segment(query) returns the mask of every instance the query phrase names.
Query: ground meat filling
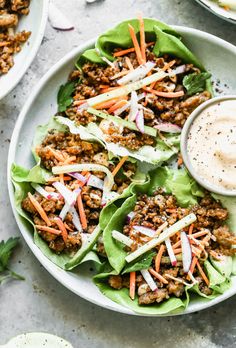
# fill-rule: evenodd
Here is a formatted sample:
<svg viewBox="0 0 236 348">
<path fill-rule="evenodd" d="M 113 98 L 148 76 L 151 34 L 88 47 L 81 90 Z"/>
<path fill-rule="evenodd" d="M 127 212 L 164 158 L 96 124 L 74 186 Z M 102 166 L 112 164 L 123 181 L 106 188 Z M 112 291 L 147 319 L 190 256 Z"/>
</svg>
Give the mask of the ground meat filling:
<svg viewBox="0 0 236 348">
<path fill-rule="evenodd" d="M 80 136 L 75 134 L 59 132 L 51 130 L 42 143 L 36 150 L 38 155 L 41 159 L 41 163 L 46 169 L 51 170 L 53 166 L 57 166 L 61 164 L 61 161 L 67 161 L 67 164 L 84 163 L 96 163 L 108 167 L 111 172 L 115 169 L 118 160 L 117 158 L 110 161 L 107 150 L 99 143 L 81 140 Z M 115 183 L 112 190 L 122 194 L 124 189 L 128 187 L 131 182 L 131 179 L 136 171 L 136 163 L 133 163 L 126 161 L 120 170 L 114 178 Z M 104 180 L 105 174 L 102 172 L 96 172 L 95 175 Z"/>
<path fill-rule="evenodd" d="M 121 57 L 118 57 L 112 67 L 110 66 L 91 63 L 87 63 L 82 67 L 82 71 L 76 70 L 71 73 L 69 80 L 78 81 L 73 95 L 74 101 L 70 107 L 64 113 L 78 124 L 86 125 L 92 122 L 102 122 L 99 118 L 78 107 L 82 101 L 96 96 L 105 92 L 107 88 L 115 87 L 119 86 L 117 82 L 118 78 L 113 78 L 121 72 L 130 70 L 127 62 L 127 58 L 135 69 L 139 66 L 134 52 Z M 176 98 L 168 98 L 157 96 L 147 92 L 146 97 L 140 102 L 144 108 L 144 115 L 145 125 L 152 127 L 163 122 L 167 122 L 175 124 L 182 127 L 188 117 L 195 108 L 211 97 L 211 95 L 207 90 L 196 94 L 190 97 L 186 95 Z M 137 150 L 144 145 L 148 145 L 155 146 L 155 139 L 150 136 L 128 129 L 118 127 L 111 121 L 107 133 L 107 141 L 118 143 L 133 150 Z M 184 91 L 183 82 L 184 76 L 191 73 L 200 73 L 200 70 L 191 64 L 185 64 L 185 72 L 174 77 L 167 77 L 160 81 L 154 86 L 157 91 L 164 92 L 175 92 Z M 181 60 L 165 55 L 162 57 L 156 57 L 152 52 L 152 46 L 146 50 L 147 61 L 151 61 L 156 63 L 156 68 L 162 69 L 170 63 L 172 70 L 183 64 Z M 130 110 L 128 108 L 118 116 L 126 120 Z M 116 48 L 115 52 L 121 50 Z"/>
<path fill-rule="evenodd" d="M 21 15 L 27 15 L 29 11 L 29 7 L 30 1 L 28 0 L 25 1 L 21 0 L 0 0 L 0 75 L 7 73 L 14 64 L 13 55 L 21 50 L 22 44 L 26 42 L 30 36 L 30 32 L 23 31 L 21 32 L 15 32 L 15 29 L 19 21 Z"/>
<path fill-rule="evenodd" d="M 224 255 L 232 256 L 236 253 L 236 249 L 232 247 L 236 244 L 236 237 L 230 232 L 229 228 L 226 224 L 226 220 L 228 216 L 227 210 L 218 202 L 213 199 L 207 192 L 198 204 L 189 208 L 181 208 L 177 203 L 176 198 L 172 195 L 166 195 L 160 188 L 151 197 L 145 194 L 139 195 L 137 202 L 134 208 L 134 217 L 123 226 L 123 233 L 134 241 L 134 247 L 127 249 L 132 251 L 149 240 L 150 238 L 136 231 L 132 226 L 142 226 L 156 230 L 166 221 L 170 226 L 190 213 L 194 213 L 197 219 L 194 225 L 193 234 L 200 232 L 205 232 L 204 236 L 198 240 L 204 244 L 204 250 L 199 249 L 198 260 L 199 264 L 204 270 L 203 263 L 210 256 L 218 260 Z M 159 274 L 169 281 L 166 284 L 154 278 L 158 288 L 156 291 L 152 291 L 140 273 L 136 271 L 136 290 L 138 297 L 139 305 L 147 305 L 164 301 L 172 296 L 179 297 L 184 296 L 185 290 L 185 283 L 190 283 L 189 276 L 184 273 L 183 269 L 181 251 L 176 254 L 177 262 L 177 266 L 172 266 L 170 260 L 165 244 L 163 244 L 164 250 L 161 259 Z M 129 288 L 129 279 L 128 275 L 121 275 L 117 276 L 110 276 L 108 280 L 109 285 L 114 289 Z M 209 296 L 212 292 L 198 268 L 194 267 L 193 276 L 197 282 L 201 292 Z M 178 233 L 170 238 L 172 246 L 179 242 L 177 248 L 181 247 L 180 240 L 180 234 Z M 155 256 L 150 267 L 155 268 Z M 186 227 L 185 232 L 188 233 L 190 227 Z M 157 252 L 160 251 L 160 244 L 157 248 Z"/>
<path fill-rule="evenodd" d="M 36 151 L 41 160 L 42 166 L 51 171 L 52 167 L 64 164 L 89 163 L 96 163 L 107 167 L 112 173 L 119 161 L 118 157 L 111 160 L 110 162 L 107 150 L 99 143 L 81 140 L 80 136 L 69 133 L 65 133 L 51 130 Z M 38 229 L 36 230 L 44 240 L 48 243 L 49 247 L 57 253 L 64 251 L 69 252 L 74 252 L 80 248 L 81 244 L 81 233 L 76 230 L 72 220 L 72 213 L 67 213 L 64 221 L 68 229 L 68 237 L 66 243 L 61 236 Z M 103 191 L 99 189 L 86 185 L 81 188 L 81 196 L 88 227 L 82 231 L 85 233 L 92 233 L 98 224 L 100 213 L 103 207 L 102 198 Z M 65 203 L 63 197 L 56 199 L 51 198 L 49 199 L 43 197 L 36 192 L 34 196 L 48 216 L 51 222 L 51 228 L 58 229 L 56 224 L 54 218 L 58 217 Z M 131 179 L 136 171 L 136 164 L 126 161 L 115 176 L 112 190 L 120 194 L 130 185 Z M 46 226 L 45 222 L 41 217 L 29 198 L 27 196 L 22 203 L 22 208 L 30 214 L 36 226 L 37 225 Z M 66 187 L 72 191 L 79 187 L 78 181 L 68 175 L 64 183 Z M 43 188 L 50 193 L 56 191 L 50 180 Z M 93 172 L 93 174 L 101 179 L 105 179 L 105 173 L 101 172 Z"/>
</svg>

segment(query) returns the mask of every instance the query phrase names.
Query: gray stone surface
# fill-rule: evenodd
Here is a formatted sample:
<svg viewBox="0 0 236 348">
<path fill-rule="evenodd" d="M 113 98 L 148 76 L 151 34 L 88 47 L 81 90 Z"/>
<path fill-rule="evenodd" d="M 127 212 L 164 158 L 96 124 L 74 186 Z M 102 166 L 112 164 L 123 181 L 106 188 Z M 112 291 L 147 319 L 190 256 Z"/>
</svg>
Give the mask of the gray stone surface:
<svg viewBox="0 0 236 348">
<path fill-rule="evenodd" d="M 208 310 L 187 316 L 168 318 L 147 318 L 131 317 L 108 311 L 91 304 L 81 299 L 66 289 L 44 270 L 26 245 L 23 239 L 13 261 L 13 267 L 27 278 L 24 282 L 13 281 L 0 286 L 0 344 L 4 343 L 11 337 L 20 333 L 34 331 L 41 331 L 53 333 L 61 336 L 70 341 L 76 347 L 108 347 L 156 347 L 160 346 L 168 348 L 177 347 L 232 347 L 236 345 L 236 296 Z M 0 219 L 0 239 L 20 235 L 12 214 L 9 202 L 6 184 L 6 165 L 9 142 L 15 121 L 22 107 L 32 88 L 50 67 L 74 47 L 86 40 L 100 33 L 119 21 L 136 15 L 137 11 L 141 10 L 145 16 L 156 17 L 168 23 L 193 27 L 207 31 L 232 43 L 236 44 L 235 27 L 210 14 L 192 0 L 152 0 L 148 1 L 138 0 L 104 0 L 87 6 L 84 0 L 57 0 L 56 4 L 71 18 L 75 25 L 75 30 L 71 32 L 56 32 L 48 24 L 43 42 L 36 58 L 21 82 L 12 93 L 0 102 Z"/>
</svg>

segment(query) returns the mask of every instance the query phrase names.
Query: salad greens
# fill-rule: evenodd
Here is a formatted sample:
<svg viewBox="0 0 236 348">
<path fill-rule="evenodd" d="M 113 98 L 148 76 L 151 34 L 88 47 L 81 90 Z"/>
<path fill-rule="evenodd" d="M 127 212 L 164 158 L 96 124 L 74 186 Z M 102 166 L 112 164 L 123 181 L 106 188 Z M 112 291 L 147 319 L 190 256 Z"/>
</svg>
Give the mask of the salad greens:
<svg viewBox="0 0 236 348">
<path fill-rule="evenodd" d="M 58 106 L 58 111 L 61 112 L 65 111 L 67 108 L 67 107 L 71 105 L 73 101 L 72 95 L 75 87 L 75 82 L 68 82 L 63 85 L 61 85 L 59 89 L 57 98 Z"/>
<path fill-rule="evenodd" d="M 190 96 L 197 93 L 201 92 L 205 90 L 206 81 L 211 78 L 211 74 L 207 72 L 203 72 L 199 74 L 193 73 L 185 76 L 183 80 L 183 84 L 187 91 L 187 94 Z"/>
</svg>

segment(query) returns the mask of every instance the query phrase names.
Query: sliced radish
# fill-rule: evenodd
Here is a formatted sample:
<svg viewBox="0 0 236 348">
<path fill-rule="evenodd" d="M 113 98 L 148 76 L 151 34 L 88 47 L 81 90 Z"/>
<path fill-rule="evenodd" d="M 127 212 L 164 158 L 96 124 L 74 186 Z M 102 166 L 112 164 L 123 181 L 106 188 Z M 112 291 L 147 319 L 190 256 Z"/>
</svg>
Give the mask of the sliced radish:
<svg viewBox="0 0 236 348">
<path fill-rule="evenodd" d="M 125 105 L 118 109 L 114 111 L 114 115 L 119 116 L 121 114 L 130 107 L 130 102 L 127 102 Z"/>
<path fill-rule="evenodd" d="M 172 247 L 171 242 L 169 238 L 168 237 L 165 241 L 165 242 L 167 249 L 168 255 L 169 255 L 172 266 L 174 266 L 174 268 L 177 264 L 177 260 Z"/>
<path fill-rule="evenodd" d="M 101 190 L 103 190 L 104 185 L 104 181 L 99 178 L 98 177 L 94 175 L 90 175 L 90 176 L 87 182 L 87 185 L 90 186 L 97 188 Z"/>
<path fill-rule="evenodd" d="M 127 216 L 127 222 L 129 223 L 134 217 L 136 215 L 135 212 L 131 211 L 133 212 L 130 212 Z"/>
<path fill-rule="evenodd" d="M 86 183 L 87 179 L 88 178 L 85 178 L 82 174 L 74 172 L 70 172 L 72 173 L 68 173 L 68 175 L 78 180 L 83 183 Z"/>
<path fill-rule="evenodd" d="M 104 206 L 109 202 L 117 198 L 118 196 L 119 198 L 119 194 L 118 193 L 113 191 L 108 191 L 110 192 L 103 192 L 102 201 L 102 206 Z"/>
<path fill-rule="evenodd" d="M 137 225 L 133 226 L 133 229 L 149 237 L 154 237 L 156 233 L 156 231 L 152 229 L 146 227 L 140 226 L 135 226 Z"/>
<path fill-rule="evenodd" d="M 169 75 L 171 76 L 181 74 L 185 72 L 186 70 L 186 66 L 185 64 L 180 66 L 179 66 L 176 68 L 170 71 Z"/>
<path fill-rule="evenodd" d="M 72 221 L 77 230 L 80 232 L 83 230 L 82 227 L 79 216 L 75 208 L 73 207 L 70 208 L 70 212 L 72 215 Z"/>
<path fill-rule="evenodd" d="M 59 216 L 63 222 L 65 218 L 71 207 L 68 203 L 65 203 L 65 204 L 62 209 L 59 215 Z"/>
<path fill-rule="evenodd" d="M 141 109 L 139 109 L 136 115 L 136 120 L 135 118 L 137 128 L 138 128 L 140 132 L 144 134 L 145 133 L 144 122 L 144 117 L 143 110 Z"/>
<path fill-rule="evenodd" d="M 144 270 L 140 270 L 141 273 L 146 282 L 152 291 L 155 291 L 157 288 L 157 286 L 155 282 L 150 274 L 148 270 L 142 269 Z"/>
<path fill-rule="evenodd" d="M 63 13 L 51 2 L 49 4 L 49 21 L 52 27 L 57 30 L 64 31 L 69 31 L 74 29 L 74 27 L 73 25 Z"/>
<path fill-rule="evenodd" d="M 182 251 L 183 269 L 185 273 L 188 273 L 189 270 L 191 265 L 192 259 L 192 252 L 190 242 L 188 237 L 186 233 L 185 232 L 181 232 L 181 239 Z"/>
<path fill-rule="evenodd" d="M 173 133 L 173 134 L 176 133 L 181 133 L 182 129 L 178 126 L 174 124 L 168 123 L 161 123 L 159 124 L 154 126 L 154 128 L 155 128 L 162 132 Z"/>
<path fill-rule="evenodd" d="M 54 192 L 50 192 L 50 193 L 46 191 L 43 187 L 37 184 L 33 183 L 31 183 L 31 185 L 35 190 L 36 191 L 41 194 L 44 198 L 49 199 L 54 198 L 59 199 L 60 197 L 60 195 Z"/>
<path fill-rule="evenodd" d="M 55 182 L 51 185 L 53 185 L 63 197 L 64 198 L 66 203 L 67 203 L 71 206 L 73 206 L 75 203 L 75 197 L 73 192 L 69 190 L 66 186 L 59 182 Z"/>
<path fill-rule="evenodd" d="M 154 68 L 155 64 L 156 63 L 152 62 L 148 61 L 148 62 L 144 64 L 133 70 L 129 73 L 117 81 L 118 84 L 123 85 L 124 85 L 131 82 L 135 82 L 142 79 Z"/>
</svg>

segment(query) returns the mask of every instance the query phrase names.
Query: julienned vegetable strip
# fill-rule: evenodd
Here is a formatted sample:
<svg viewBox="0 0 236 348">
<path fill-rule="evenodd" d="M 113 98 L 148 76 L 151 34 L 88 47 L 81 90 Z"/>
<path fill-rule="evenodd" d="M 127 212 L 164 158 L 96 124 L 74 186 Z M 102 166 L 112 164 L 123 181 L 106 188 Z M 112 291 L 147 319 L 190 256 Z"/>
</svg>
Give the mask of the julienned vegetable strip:
<svg viewBox="0 0 236 348">
<path fill-rule="evenodd" d="M 139 44 L 136 36 L 135 31 L 132 25 L 128 24 L 129 32 L 134 45 L 135 50 L 138 62 L 140 65 L 144 63 L 144 60 L 142 56 Z"/>
<path fill-rule="evenodd" d="M 53 228 L 46 226 L 39 225 L 35 225 L 35 227 L 39 230 L 40 230 L 51 233 L 56 235 L 60 235 L 61 233 L 61 231 L 54 228 Z"/>
<path fill-rule="evenodd" d="M 134 241 L 122 233 L 118 232 L 120 231 L 113 230 L 112 233 L 112 237 L 118 241 L 124 244 L 129 247 L 131 247 L 134 243 Z"/>
<path fill-rule="evenodd" d="M 167 73 L 163 71 L 159 71 L 143 79 L 123 86 L 111 91 L 99 95 L 91 98 L 87 100 L 87 105 L 90 106 L 94 106 L 100 103 L 116 98 L 127 95 L 133 91 L 138 90 L 146 86 L 151 84 L 152 82 L 161 80 L 165 77 L 170 76 L 174 76 L 175 72 Z"/>
<path fill-rule="evenodd" d="M 134 271 L 135 272 L 130 272 L 130 297 L 133 301 L 135 297 L 136 278 L 136 272 Z"/>
<path fill-rule="evenodd" d="M 153 269 L 151 268 L 149 268 L 149 272 L 156 278 L 160 281 L 165 284 L 168 284 L 168 281 L 166 279 Z"/>
<path fill-rule="evenodd" d="M 200 274 L 203 279 L 205 282 L 208 287 L 210 283 L 210 282 L 203 270 L 201 266 L 200 265 L 199 261 L 196 262 L 196 263 Z"/>
<path fill-rule="evenodd" d="M 68 235 L 68 234 L 64 225 L 63 221 L 59 218 L 55 217 L 57 218 L 54 218 L 54 220 L 61 232 L 62 233 L 62 237 L 65 243 L 66 243 Z"/>
<path fill-rule="evenodd" d="M 161 260 L 163 253 L 165 249 L 165 246 L 163 245 L 161 245 L 157 255 L 156 254 L 155 263 L 155 268 L 156 272 L 159 272 L 160 268 Z"/>
<path fill-rule="evenodd" d="M 121 168 L 128 158 L 128 156 L 124 156 L 117 165 L 112 172 L 112 175 L 115 176 Z"/>
<path fill-rule="evenodd" d="M 119 57 L 130 53 L 135 52 L 135 50 L 133 46 L 132 48 L 130 48 L 118 51 L 113 54 L 114 57 Z M 154 42 L 150 42 L 146 44 L 146 47 L 149 47 L 154 45 L 156 43 Z"/>
<path fill-rule="evenodd" d="M 142 246 L 132 253 L 128 255 L 125 259 L 128 263 L 129 263 L 145 253 L 163 242 L 168 238 L 172 237 L 175 234 L 182 229 L 188 226 L 195 221 L 196 221 L 196 215 L 192 213 L 191 213 L 168 228 L 167 228 L 162 232 L 158 238 L 154 238 L 150 241 Z"/>
<path fill-rule="evenodd" d="M 56 166 L 52 168 L 53 175 L 54 174 L 66 173 L 77 172 L 81 172 L 85 170 L 88 171 L 97 171 L 103 172 L 107 175 L 108 181 L 107 179 L 104 185 L 104 190 L 111 190 L 111 189 L 114 184 L 114 178 L 112 174 L 108 168 L 104 166 L 99 164 L 90 163 L 86 163 L 84 164 L 75 164 L 60 166 Z"/>
<path fill-rule="evenodd" d="M 31 202 L 34 207 L 38 212 L 41 217 L 46 223 L 49 226 L 51 226 L 51 222 L 48 217 L 46 213 L 40 204 L 29 191 L 28 196 Z"/>
<path fill-rule="evenodd" d="M 87 113 L 88 112 L 104 119 L 110 120 L 114 122 L 132 130 L 139 131 L 139 130 L 134 122 L 128 121 L 116 116 L 110 115 L 106 113 L 100 111 L 90 107 L 90 108 L 87 109 Z M 148 126 L 144 126 L 144 133 L 154 137 L 158 136 L 157 135 L 157 130 Z"/>
<path fill-rule="evenodd" d="M 144 23 L 143 19 L 141 15 L 140 14 L 138 20 L 139 18 L 140 30 L 140 46 L 142 58 L 145 64 L 146 60 L 146 51 L 145 34 L 145 30 Z"/>
<path fill-rule="evenodd" d="M 87 222 L 86 215 L 85 213 L 83 204 L 81 194 L 79 194 L 77 198 L 77 204 L 79 212 L 81 223 L 83 229 L 87 229 Z"/>
</svg>

